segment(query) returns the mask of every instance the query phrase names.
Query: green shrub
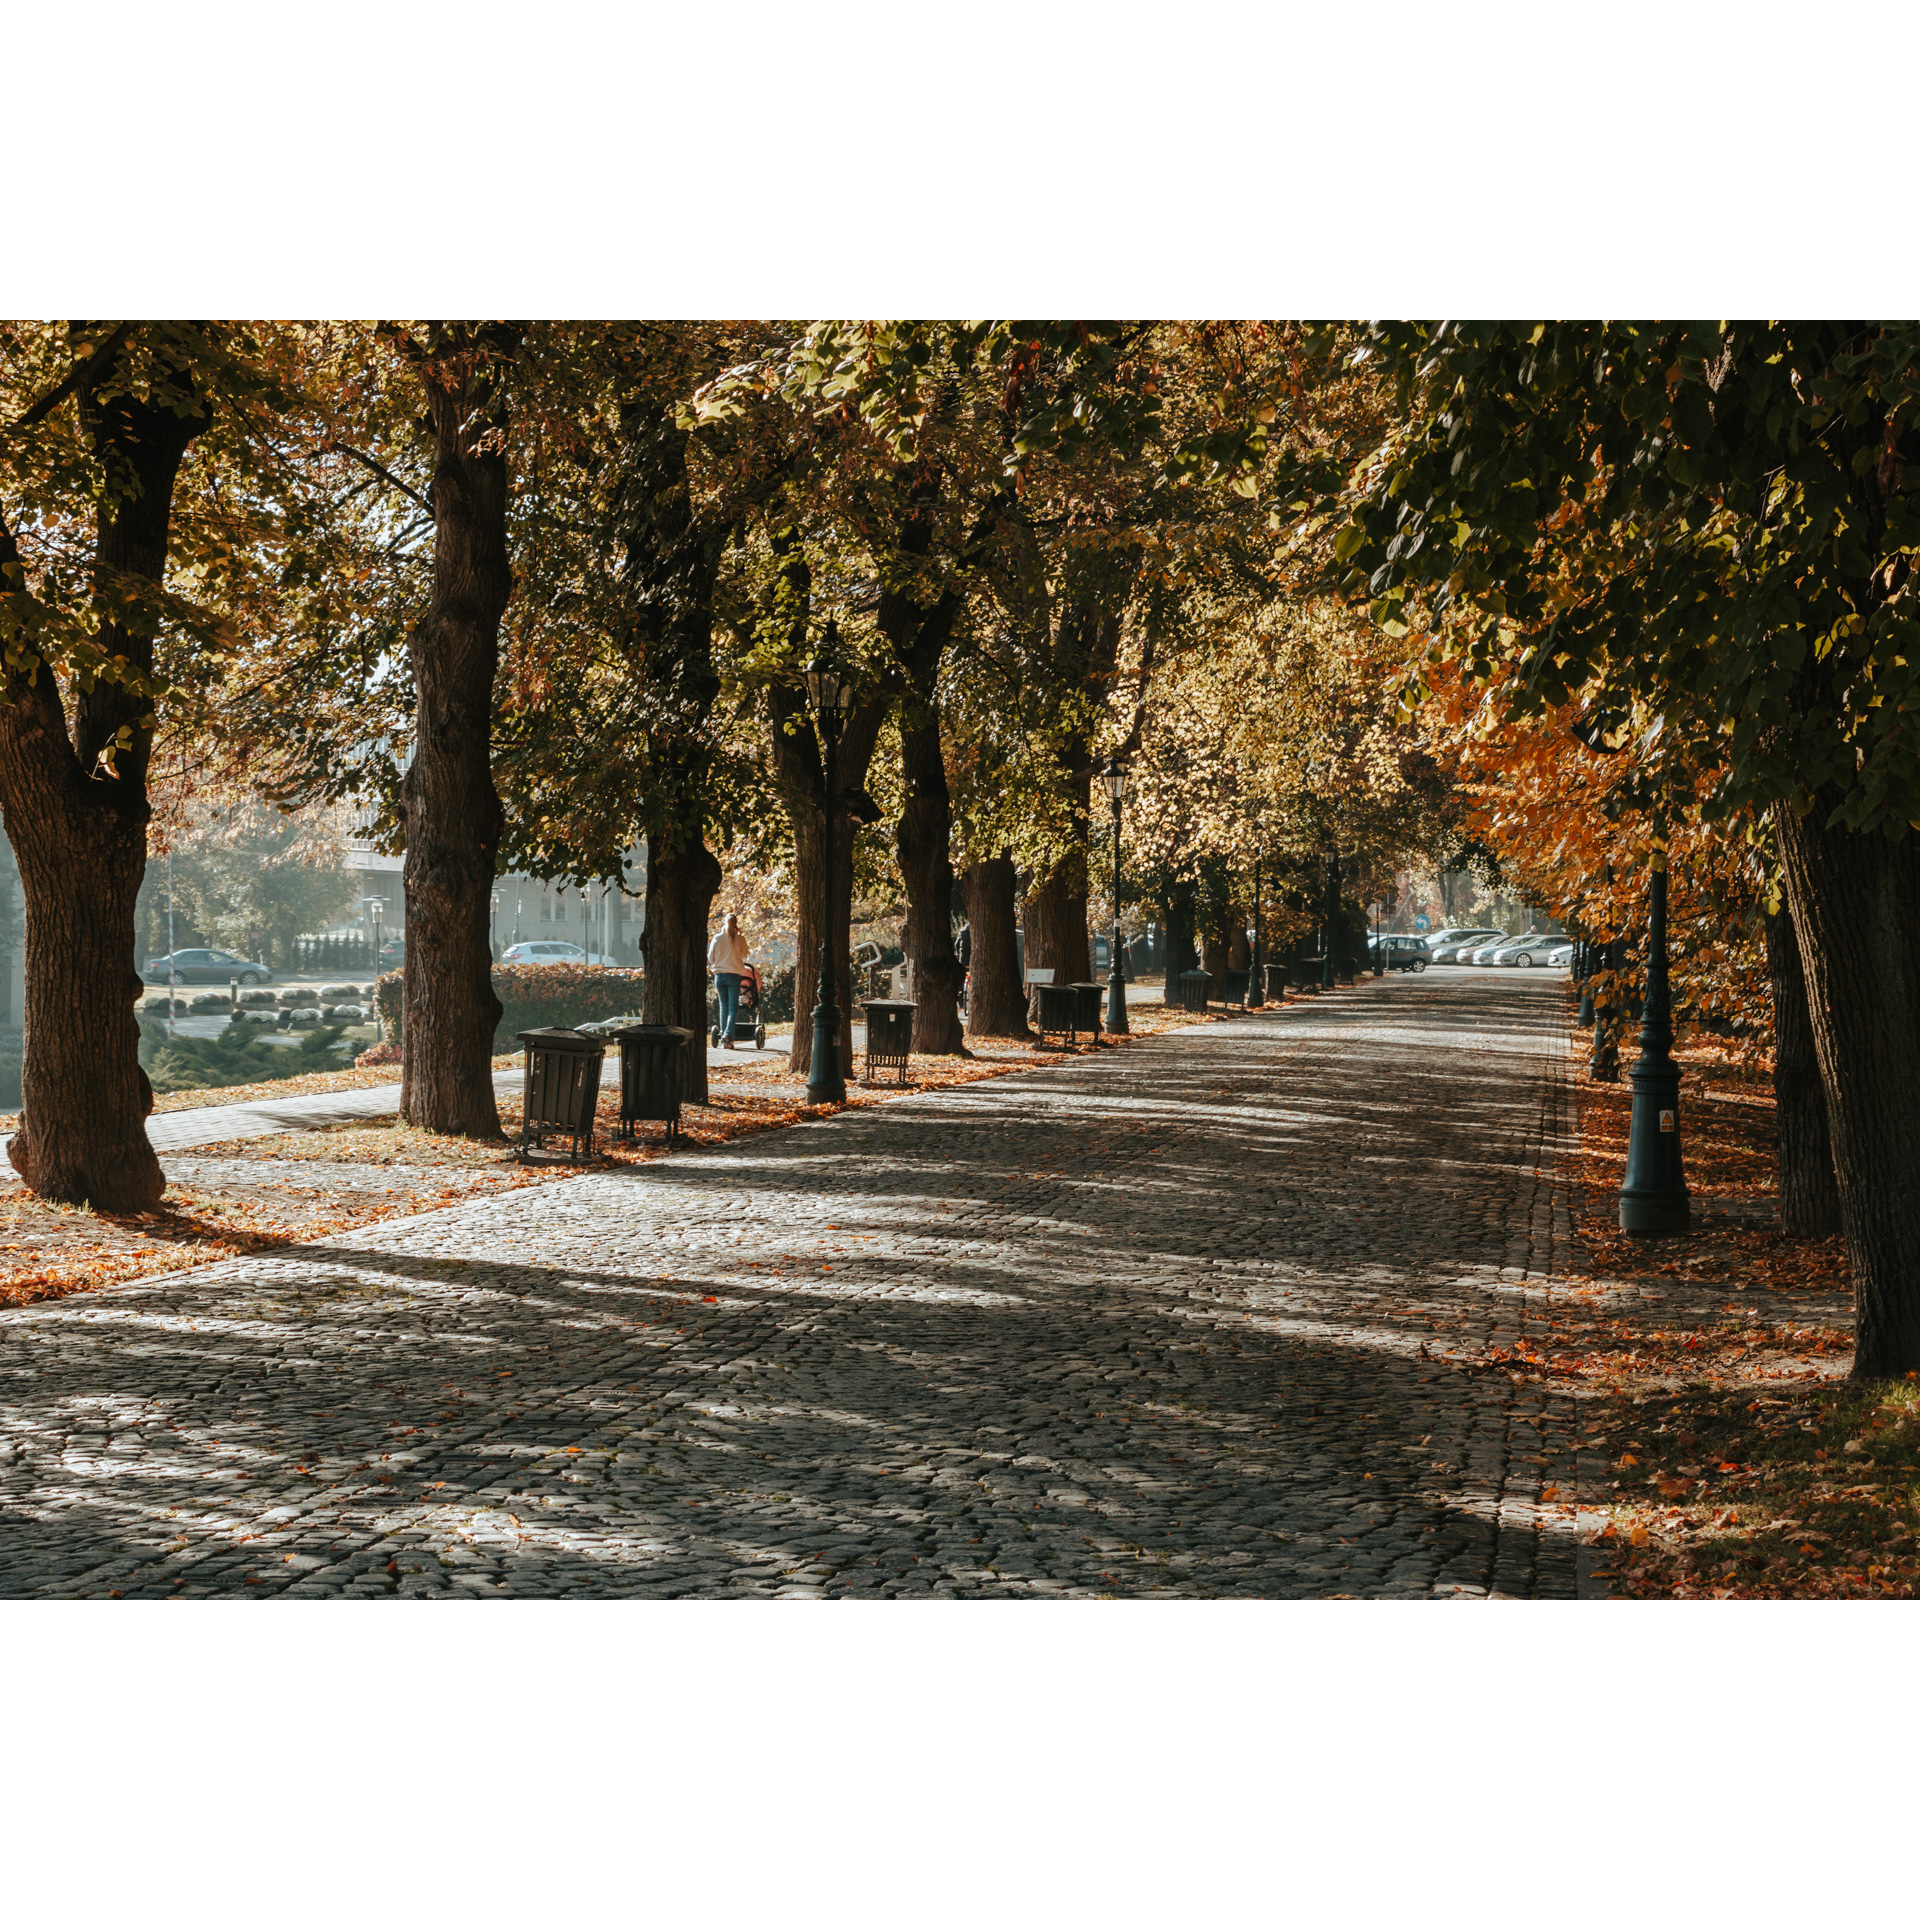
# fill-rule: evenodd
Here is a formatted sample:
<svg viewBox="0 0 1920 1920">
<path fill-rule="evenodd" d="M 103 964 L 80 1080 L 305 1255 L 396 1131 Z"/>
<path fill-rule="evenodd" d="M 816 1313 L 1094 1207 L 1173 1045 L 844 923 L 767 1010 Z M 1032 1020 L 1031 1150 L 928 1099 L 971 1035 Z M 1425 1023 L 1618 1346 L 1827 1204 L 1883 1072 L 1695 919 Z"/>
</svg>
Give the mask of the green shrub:
<svg viewBox="0 0 1920 1920">
<path fill-rule="evenodd" d="M 140 1052 L 156 1093 L 241 1085 L 333 1070 L 351 1064 L 351 1052 L 336 1051 L 339 1036 L 333 1029 L 318 1027 L 294 1047 L 271 1045 L 252 1038 L 248 1026 L 231 1026 L 215 1040 L 165 1035 L 164 1029 L 146 1028 Z"/>
<path fill-rule="evenodd" d="M 642 1010 L 643 973 L 637 970 L 559 966 L 494 966 L 491 977 L 493 988 L 504 1009 L 494 1040 L 495 1053 L 515 1052 L 517 1033 L 536 1027 L 575 1027 L 588 1022 L 639 1016 Z M 388 1035 L 397 1041 L 401 1032 L 401 972 L 382 975 L 377 986 L 377 1004 Z"/>
<path fill-rule="evenodd" d="M 292 988 L 281 992 L 278 999 L 278 1005 L 287 1008 L 311 1008 L 319 1005 L 319 994 L 312 988 Z"/>
<path fill-rule="evenodd" d="M 762 971 L 761 1019 L 768 1025 L 790 1022 L 794 1017 L 794 968 L 787 966 L 770 972 Z"/>
</svg>

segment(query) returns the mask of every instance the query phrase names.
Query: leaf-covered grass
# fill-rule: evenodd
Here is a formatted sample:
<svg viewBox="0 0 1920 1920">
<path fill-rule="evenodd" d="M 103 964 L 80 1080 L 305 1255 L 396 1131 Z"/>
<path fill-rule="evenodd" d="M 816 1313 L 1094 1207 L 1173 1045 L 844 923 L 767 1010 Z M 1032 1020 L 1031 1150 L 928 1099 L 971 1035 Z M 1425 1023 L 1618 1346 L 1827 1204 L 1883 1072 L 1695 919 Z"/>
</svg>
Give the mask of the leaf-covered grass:
<svg viewBox="0 0 1920 1920">
<path fill-rule="evenodd" d="M 1914 1597 L 1920 1569 L 1920 1387 L 1913 1379 L 1885 1386 L 1824 1388 L 1810 1393 L 1744 1395 L 1702 1386 L 1646 1399 L 1598 1423 L 1596 1434 L 1613 1457 L 1615 1500 L 1603 1541 L 1615 1550 L 1614 1573 L 1624 1592 L 1639 1597 Z"/>
<path fill-rule="evenodd" d="M 1585 1271 L 1546 1351 L 1506 1358 L 1593 1400 L 1585 1438 L 1607 1461 L 1601 1486 L 1584 1490 L 1605 1521 L 1596 1539 L 1617 1593 L 1632 1597 L 1911 1597 L 1920 1578 L 1920 1383 L 1853 1386 L 1849 1266 L 1841 1240 L 1790 1237 L 1769 1217 L 1778 1201 L 1773 1102 L 1767 1083 L 1702 1043 L 1682 1048 L 1686 1168 L 1697 1217 L 1686 1235 L 1634 1241 L 1619 1233 L 1617 1211 L 1631 1104 L 1630 1087 L 1578 1083 L 1580 1130 L 1573 1180 L 1576 1225 Z"/>
</svg>

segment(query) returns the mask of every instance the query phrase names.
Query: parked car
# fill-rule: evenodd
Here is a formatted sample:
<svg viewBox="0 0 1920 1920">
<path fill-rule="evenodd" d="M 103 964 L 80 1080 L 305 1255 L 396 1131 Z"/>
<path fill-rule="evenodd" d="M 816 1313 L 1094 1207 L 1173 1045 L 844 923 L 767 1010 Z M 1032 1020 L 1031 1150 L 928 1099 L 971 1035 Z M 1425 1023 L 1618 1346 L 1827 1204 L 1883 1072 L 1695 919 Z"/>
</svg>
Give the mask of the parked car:
<svg viewBox="0 0 1920 1920">
<path fill-rule="evenodd" d="M 1557 935 L 1552 937 L 1549 945 L 1544 951 L 1544 963 L 1551 966 L 1570 966 L 1574 944 L 1572 940 L 1565 936 Z"/>
<path fill-rule="evenodd" d="M 508 965 L 561 965 L 616 966 L 622 963 L 599 954 L 586 951 L 571 943 L 552 941 L 533 941 L 518 943 L 506 949 L 501 962 Z"/>
<path fill-rule="evenodd" d="M 1423 937 L 1430 953 L 1444 945 L 1452 945 L 1474 933 L 1488 930 L 1462 924 L 1449 926 L 1430 931 Z"/>
<path fill-rule="evenodd" d="M 1405 935 L 1387 935 L 1386 940 L 1386 966 L 1389 971 L 1398 970 L 1424 971 L 1429 962 L 1429 953 L 1426 941 L 1419 936 Z M 1369 936 L 1369 956 L 1378 956 L 1379 944 L 1377 936 Z"/>
<path fill-rule="evenodd" d="M 1502 937 L 1496 929 L 1471 929 L 1437 945 L 1430 945 L 1430 958 L 1434 964 L 1464 963 L 1473 950 L 1481 945 Z"/>
<path fill-rule="evenodd" d="M 1491 964 L 1503 966 L 1528 967 L 1546 963 L 1546 953 L 1555 943 L 1555 935 L 1526 935 L 1516 937 L 1502 944 L 1492 956 Z"/>
<path fill-rule="evenodd" d="M 379 966 L 390 969 L 404 965 L 405 947 L 405 935 L 395 935 L 386 941 L 379 950 Z"/>
<path fill-rule="evenodd" d="M 165 986 L 171 977 L 176 984 L 225 984 L 237 978 L 242 987 L 257 986 L 274 979 L 272 971 L 264 964 L 218 949 L 179 950 L 151 961 L 142 969 L 142 979 L 149 984 Z"/>
<path fill-rule="evenodd" d="M 1468 963 L 1477 966 L 1497 964 L 1499 955 L 1519 941 L 1530 938 L 1524 935 L 1502 935 L 1473 949 L 1467 957 Z"/>
</svg>

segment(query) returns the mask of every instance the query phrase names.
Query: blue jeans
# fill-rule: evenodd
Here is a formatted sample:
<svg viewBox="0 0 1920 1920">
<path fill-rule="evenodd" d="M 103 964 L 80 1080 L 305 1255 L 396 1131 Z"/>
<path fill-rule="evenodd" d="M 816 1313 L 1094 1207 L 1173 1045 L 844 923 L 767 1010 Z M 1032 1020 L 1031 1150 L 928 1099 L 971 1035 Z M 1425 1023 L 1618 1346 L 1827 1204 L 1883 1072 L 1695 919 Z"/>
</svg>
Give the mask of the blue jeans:
<svg viewBox="0 0 1920 1920">
<path fill-rule="evenodd" d="M 734 1025 L 738 1010 L 740 988 L 743 976 L 737 973 L 716 972 L 715 977 L 719 1006 L 719 1021 L 722 1040 L 731 1039 L 734 1035 Z"/>
</svg>

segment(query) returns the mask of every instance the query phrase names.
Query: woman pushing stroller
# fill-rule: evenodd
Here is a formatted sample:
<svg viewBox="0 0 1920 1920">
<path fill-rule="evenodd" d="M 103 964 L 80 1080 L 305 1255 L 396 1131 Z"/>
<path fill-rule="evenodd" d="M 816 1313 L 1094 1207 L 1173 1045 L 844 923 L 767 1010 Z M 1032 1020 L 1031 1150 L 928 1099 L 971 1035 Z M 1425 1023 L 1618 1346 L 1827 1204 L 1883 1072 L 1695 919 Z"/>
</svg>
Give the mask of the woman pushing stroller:
<svg viewBox="0 0 1920 1920">
<path fill-rule="evenodd" d="M 737 914 L 729 913 L 723 928 L 710 943 L 707 959 L 715 980 L 718 1003 L 719 1044 L 730 1051 L 734 1045 L 734 1029 L 739 1010 L 742 979 L 748 968 L 749 943 L 740 929 Z"/>
</svg>

